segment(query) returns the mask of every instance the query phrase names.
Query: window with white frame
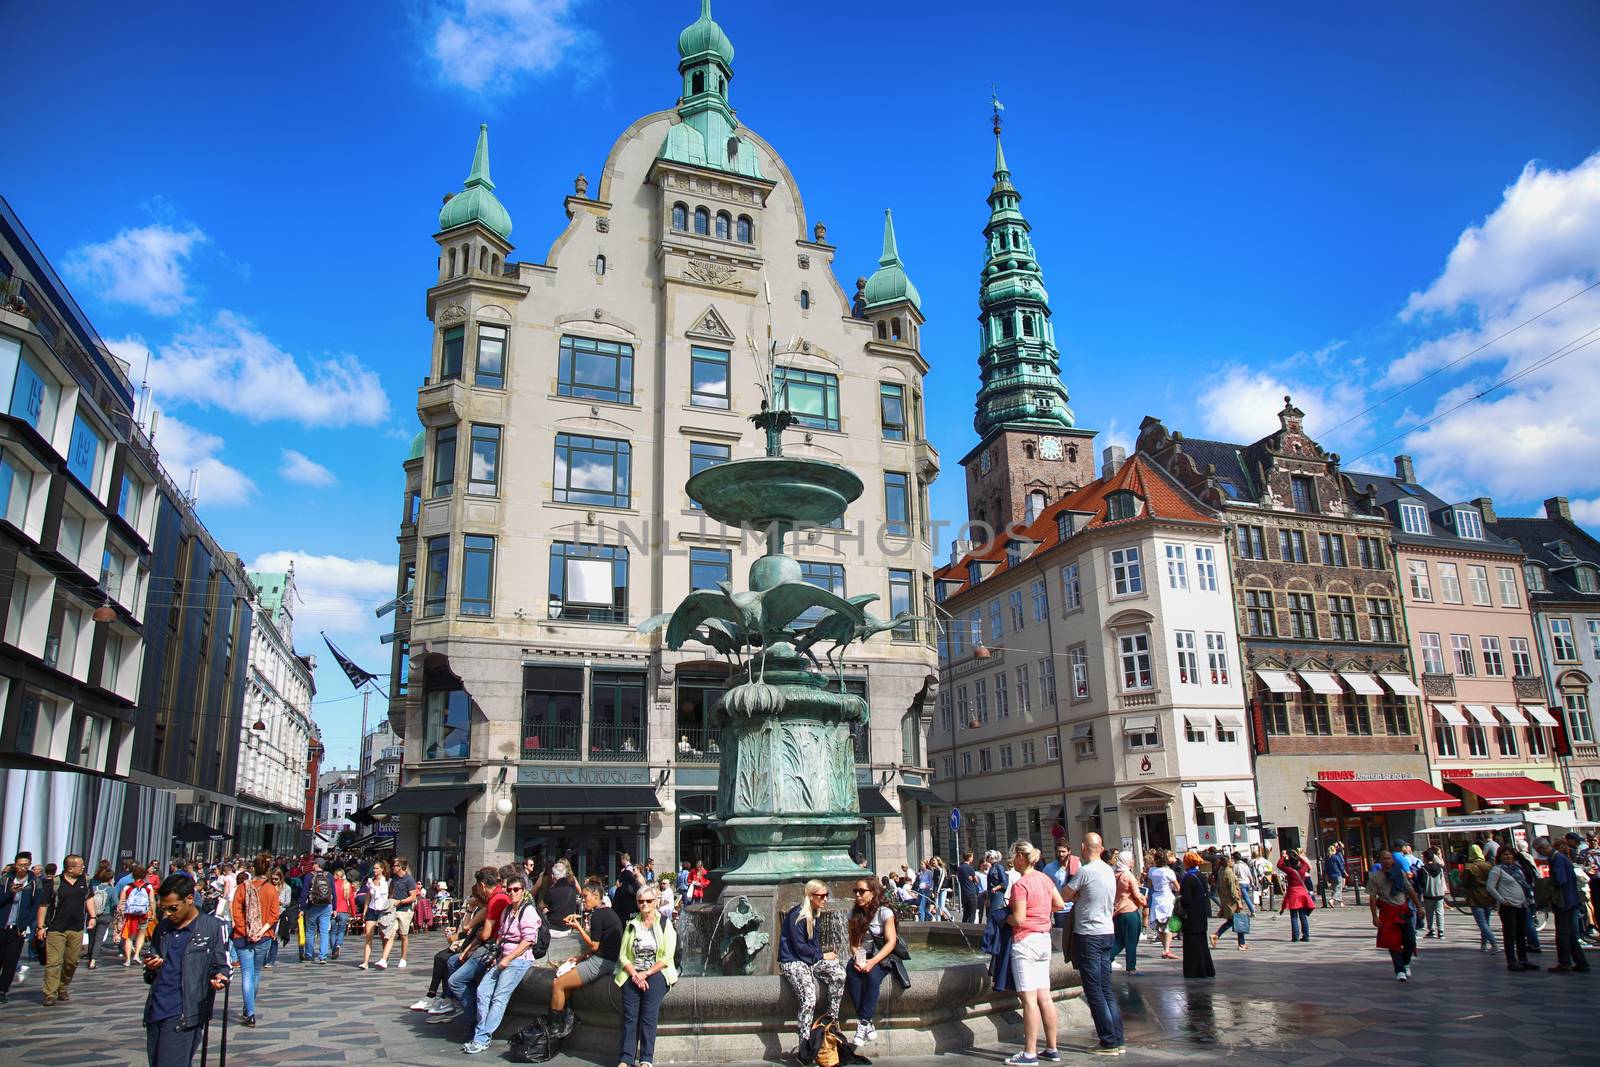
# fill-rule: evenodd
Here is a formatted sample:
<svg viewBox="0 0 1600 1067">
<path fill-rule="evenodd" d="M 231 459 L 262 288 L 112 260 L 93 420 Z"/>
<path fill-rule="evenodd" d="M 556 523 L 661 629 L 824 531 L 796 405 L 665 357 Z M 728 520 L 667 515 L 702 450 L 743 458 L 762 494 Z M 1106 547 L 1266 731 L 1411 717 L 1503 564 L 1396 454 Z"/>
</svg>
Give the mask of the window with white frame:
<svg viewBox="0 0 1600 1067">
<path fill-rule="evenodd" d="M 940 704 L 940 718 L 941 726 L 944 732 L 954 734 L 953 700 L 949 691 L 945 690 L 941 692 L 939 700 Z"/>
<path fill-rule="evenodd" d="M 1489 581 L 1486 567 L 1479 565 L 1469 565 L 1467 569 L 1469 591 L 1473 606 L 1492 606 Z"/>
<path fill-rule="evenodd" d="M 1586 693 L 1579 691 L 1568 691 L 1563 694 L 1563 701 L 1567 717 L 1569 739 L 1575 744 L 1593 744 L 1595 737 Z"/>
<path fill-rule="evenodd" d="M 1418 636 L 1423 658 L 1423 669 L 1425 673 L 1441 674 L 1445 673 L 1445 665 L 1440 635 L 1436 633 L 1420 632 Z"/>
<path fill-rule="evenodd" d="M 1499 588 L 1499 596 L 1501 607 L 1520 607 L 1520 600 L 1517 584 L 1515 567 L 1497 567 L 1497 581 Z"/>
<path fill-rule="evenodd" d="M 1413 534 L 1426 535 L 1430 533 L 1430 526 L 1426 508 L 1422 504 L 1403 502 L 1400 505 L 1400 514 L 1403 532 Z"/>
<path fill-rule="evenodd" d="M 1024 663 L 1018 665 L 1015 671 L 1016 687 L 1016 704 L 1019 715 L 1026 715 L 1031 709 L 1031 685 L 1028 665 Z"/>
<path fill-rule="evenodd" d="M 1228 653 L 1225 634 L 1221 632 L 1207 632 L 1205 636 L 1208 659 L 1208 668 L 1211 684 L 1227 685 L 1229 681 Z"/>
<path fill-rule="evenodd" d="M 1014 749 L 1011 744 L 1002 744 L 999 749 L 1000 757 L 1000 766 L 1002 770 L 1011 769 L 1015 766 Z"/>
<path fill-rule="evenodd" d="M 973 775 L 973 761 L 971 752 L 961 752 L 962 770 L 963 774 L 969 776 Z"/>
<path fill-rule="evenodd" d="M 1501 649 L 1500 639 L 1495 636 L 1481 636 L 1480 642 L 1484 665 L 1484 674 L 1488 677 L 1504 677 L 1504 664 Z"/>
<path fill-rule="evenodd" d="M 1198 655 L 1195 632 L 1181 630 L 1174 633 L 1177 665 L 1179 682 L 1183 684 L 1199 684 L 1201 680 L 1199 670 Z"/>
<path fill-rule="evenodd" d="M 1072 563 L 1061 568 L 1060 575 L 1064 610 L 1068 612 L 1081 608 L 1082 602 L 1078 563 Z"/>
<path fill-rule="evenodd" d="M 1587 632 L 1591 643 L 1591 653 L 1596 659 L 1600 659 L 1600 619 L 1592 618 L 1586 621 Z"/>
<path fill-rule="evenodd" d="M 1475 677 L 1475 663 L 1470 636 L 1461 634 L 1451 634 L 1452 659 L 1455 675 L 1462 677 Z"/>
<path fill-rule="evenodd" d="M 1182 544 L 1165 544 L 1165 552 L 1169 589 L 1185 591 L 1188 589 L 1187 563 L 1185 549 Z"/>
<path fill-rule="evenodd" d="M 975 678 L 973 682 L 974 713 L 979 723 L 987 723 L 989 719 L 989 706 L 986 680 L 982 678 Z"/>
<path fill-rule="evenodd" d="M 971 613 L 969 619 L 970 641 L 972 647 L 975 651 L 983 642 L 982 609 L 974 609 Z"/>
<path fill-rule="evenodd" d="M 1517 731 L 1515 727 L 1507 725 L 1500 725 L 1495 728 L 1497 747 L 1502 757 L 1518 757 Z"/>
<path fill-rule="evenodd" d="M 1060 749 L 1058 737 L 1054 734 L 1048 734 L 1045 738 L 1045 752 L 1047 761 L 1056 761 L 1060 759 Z"/>
<path fill-rule="evenodd" d="M 1455 508 L 1454 515 L 1457 535 L 1465 539 L 1482 540 L 1484 535 L 1481 517 L 1475 510 L 1467 508 Z"/>
<path fill-rule="evenodd" d="M 1458 758 L 1458 752 L 1455 729 L 1451 724 L 1442 721 L 1435 724 L 1434 735 L 1436 754 L 1442 758 Z"/>
<path fill-rule="evenodd" d="M 1207 736 L 1207 732 L 1203 724 L 1198 724 L 1185 716 L 1184 727 L 1184 736 L 1186 741 L 1193 743 L 1205 743 Z"/>
<path fill-rule="evenodd" d="M 1023 598 L 1023 593 L 1021 589 L 1014 589 L 1009 593 L 1008 600 L 1010 610 L 1012 631 L 1020 631 L 1024 628 L 1025 620 Z"/>
<path fill-rule="evenodd" d="M 950 779 L 954 777 L 954 765 L 955 761 L 953 756 L 943 757 L 943 778 Z"/>
<path fill-rule="evenodd" d="M 1574 661 L 1578 658 L 1576 641 L 1570 619 L 1562 618 L 1550 618 L 1547 623 L 1551 641 L 1552 657 L 1557 661 Z"/>
<path fill-rule="evenodd" d="M 1153 684 L 1148 631 L 1118 635 L 1122 675 L 1122 690 L 1127 691 L 1149 690 Z"/>
<path fill-rule="evenodd" d="M 997 598 L 989 603 L 989 617 L 990 639 L 997 647 L 1004 635 L 1004 628 L 1001 601 Z"/>
<path fill-rule="evenodd" d="M 1408 560 L 1407 565 L 1408 580 L 1413 600 L 1421 602 L 1431 602 L 1432 598 L 1430 579 L 1426 562 L 1421 560 Z"/>
<path fill-rule="evenodd" d="M 1093 759 L 1096 754 L 1096 746 L 1093 726 L 1089 724 L 1081 735 L 1075 734 L 1073 740 L 1076 759 L 1080 760 Z"/>
<path fill-rule="evenodd" d="M 963 725 L 971 729 L 976 725 L 977 721 L 972 715 L 969 691 L 966 685 L 957 686 L 956 705 L 957 713 Z"/>
<path fill-rule="evenodd" d="M 1084 700 L 1090 696 L 1090 686 L 1087 653 L 1085 646 L 1079 646 L 1069 650 L 1068 656 L 1071 669 L 1072 694 L 1073 700 Z"/>
<path fill-rule="evenodd" d="M 1053 658 L 1048 657 L 1040 660 L 1039 665 L 1039 672 L 1041 700 L 1045 706 L 1055 707 L 1057 701 L 1055 675 Z"/>
<path fill-rule="evenodd" d="M 1031 739 L 1021 741 L 1021 761 L 1023 766 L 1033 766 L 1036 762 L 1036 743 Z"/>
<path fill-rule="evenodd" d="M 1138 594 L 1143 591 L 1142 574 L 1139 551 L 1136 546 L 1124 549 L 1114 549 L 1109 552 L 1109 562 L 1112 579 L 1112 597 L 1123 597 Z"/>
<path fill-rule="evenodd" d="M 1009 718 L 1010 712 L 1010 691 L 1008 681 L 1008 672 L 1000 671 L 995 674 L 994 680 L 995 711 L 997 719 Z"/>
<path fill-rule="evenodd" d="M 1465 728 L 1469 758 L 1487 758 L 1489 754 L 1487 731 L 1483 725 L 1474 723 Z"/>
<path fill-rule="evenodd" d="M 1545 728 L 1536 724 L 1525 727 L 1525 736 L 1527 747 L 1527 752 L 1530 757 L 1543 758 L 1549 755 L 1546 737 Z"/>
<path fill-rule="evenodd" d="M 1215 548 L 1208 546 L 1195 546 L 1196 589 L 1203 592 L 1216 592 L 1218 588 L 1217 573 L 1215 559 Z"/>
<path fill-rule="evenodd" d="M 1395 624 L 1393 602 L 1387 598 L 1369 597 L 1367 603 L 1372 641 L 1392 643 L 1396 640 L 1397 630 Z"/>
<path fill-rule="evenodd" d="M 1462 604 L 1462 595 L 1457 566 L 1452 563 L 1439 563 L 1438 572 L 1441 589 L 1441 599 L 1444 604 Z"/>
<path fill-rule="evenodd" d="M 1126 728 L 1127 745 L 1130 750 L 1144 750 L 1160 748 L 1160 741 L 1159 730 L 1153 722 L 1149 726 L 1143 725 Z"/>
<path fill-rule="evenodd" d="M 1545 569 L 1541 566 L 1532 562 L 1524 564 L 1524 575 L 1526 584 L 1530 592 L 1540 592 L 1547 591 L 1547 584 L 1545 578 Z"/>
<path fill-rule="evenodd" d="M 1341 567 L 1345 567 L 1347 563 L 1344 538 L 1341 534 L 1319 533 L 1318 538 L 1322 565 Z"/>
<path fill-rule="evenodd" d="M 1034 621 L 1045 621 L 1048 614 L 1048 586 L 1045 578 L 1041 576 L 1033 579 L 1031 589 Z"/>
<path fill-rule="evenodd" d="M 1533 675 L 1533 669 L 1530 644 L 1526 638 L 1508 638 L 1508 646 L 1511 656 L 1514 677 L 1529 677 Z"/>
</svg>

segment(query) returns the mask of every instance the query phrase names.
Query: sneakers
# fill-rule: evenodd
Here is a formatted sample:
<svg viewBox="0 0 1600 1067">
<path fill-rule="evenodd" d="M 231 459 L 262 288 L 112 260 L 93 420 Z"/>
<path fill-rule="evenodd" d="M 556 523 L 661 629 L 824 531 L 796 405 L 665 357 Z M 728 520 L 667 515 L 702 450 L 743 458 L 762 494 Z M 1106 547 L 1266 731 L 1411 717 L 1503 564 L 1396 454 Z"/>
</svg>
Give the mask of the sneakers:
<svg viewBox="0 0 1600 1067">
<path fill-rule="evenodd" d="M 1408 982 L 1409 976 L 1406 971 L 1403 970 L 1395 973 L 1396 981 L 1402 983 Z"/>
<path fill-rule="evenodd" d="M 1120 960 L 1113 960 L 1111 964 L 1111 971 L 1123 971 L 1126 969 L 1124 963 Z"/>
<path fill-rule="evenodd" d="M 240 1021 L 243 1026 L 251 1028 L 256 1027 L 256 1016 L 253 1014 L 243 1014 Z"/>
<path fill-rule="evenodd" d="M 436 998 L 430 997 L 425 997 L 410 1005 L 409 1011 L 428 1011 L 433 1007 L 436 1002 Z"/>
<path fill-rule="evenodd" d="M 1010 1067 L 1032 1067 L 1040 1062 L 1039 1057 L 1036 1055 L 1023 1052 L 1017 1052 L 1002 1062 Z"/>
<path fill-rule="evenodd" d="M 450 1023 L 464 1012 L 462 1008 L 452 1003 L 444 1012 L 430 1012 L 428 1018 L 428 1024 L 440 1025 Z"/>
<path fill-rule="evenodd" d="M 403 969 L 407 967 L 407 961 L 404 957 L 398 960 L 397 966 L 399 969 Z"/>
<path fill-rule="evenodd" d="M 442 995 L 433 999 L 430 1006 L 426 1009 L 430 1015 L 437 1015 L 444 1014 L 453 1010 L 460 1010 L 458 1005 L 450 997 Z"/>
<path fill-rule="evenodd" d="M 386 960 L 381 959 L 372 965 L 378 969 L 387 969 L 388 965 Z"/>
<path fill-rule="evenodd" d="M 1117 1046 L 1098 1046 L 1089 1050 L 1089 1054 L 1101 1056 L 1119 1056 L 1125 1054 L 1127 1050 L 1125 1045 Z"/>
<path fill-rule="evenodd" d="M 487 1051 L 490 1046 L 489 1042 L 470 1041 L 462 1045 L 462 1053 L 469 1055 L 475 1055 Z"/>
<path fill-rule="evenodd" d="M 1038 1059 L 1042 1062 L 1061 1062 L 1061 1057 L 1060 1052 L 1056 1049 L 1041 1050 L 1038 1054 Z"/>
<path fill-rule="evenodd" d="M 863 1023 L 858 1023 L 853 1035 L 852 1044 L 859 1047 L 867 1042 L 867 1024 Z"/>
</svg>

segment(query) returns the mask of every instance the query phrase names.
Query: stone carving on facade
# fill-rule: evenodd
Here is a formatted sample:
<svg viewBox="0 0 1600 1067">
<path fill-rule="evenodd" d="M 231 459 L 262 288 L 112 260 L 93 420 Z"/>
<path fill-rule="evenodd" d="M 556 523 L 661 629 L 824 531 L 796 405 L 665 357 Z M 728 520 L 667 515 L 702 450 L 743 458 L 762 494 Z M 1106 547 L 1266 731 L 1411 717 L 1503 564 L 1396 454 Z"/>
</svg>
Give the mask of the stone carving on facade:
<svg viewBox="0 0 1600 1067">
<path fill-rule="evenodd" d="M 735 339 L 732 331 L 714 308 L 708 307 L 688 333 L 726 342 L 731 342 Z"/>
<path fill-rule="evenodd" d="M 803 253 L 798 255 L 798 265 L 801 270 L 809 269 L 810 265 L 810 258 L 808 254 Z"/>
<path fill-rule="evenodd" d="M 724 931 L 716 948 L 721 965 L 721 973 L 725 975 L 754 975 L 758 954 L 770 944 L 771 933 L 758 930 L 763 920 L 761 915 L 746 896 L 740 895 L 733 907 L 724 910 L 722 925 Z"/>
<path fill-rule="evenodd" d="M 608 233 L 610 229 L 610 220 L 608 216 L 597 216 L 595 219 L 595 227 L 598 233 Z"/>
<path fill-rule="evenodd" d="M 437 322 L 441 325 L 450 325 L 463 322 L 468 318 L 466 309 L 458 304 L 447 307 L 438 317 Z"/>
<path fill-rule="evenodd" d="M 588 182 L 585 174 L 581 172 L 577 176 L 574 182 L 574 187 L 576 196 L 581 197 L 586 197 L 588 185 Z"/>
<path fill-rule="evenodd" d="M 744 285 L 738 277 L 738 272 L 734 267 L 729 267 L 703 260 L 693 259 L 684 268 L 685 275 L 694 280 L 718 287 L 742 289 Z"/>
</svg>

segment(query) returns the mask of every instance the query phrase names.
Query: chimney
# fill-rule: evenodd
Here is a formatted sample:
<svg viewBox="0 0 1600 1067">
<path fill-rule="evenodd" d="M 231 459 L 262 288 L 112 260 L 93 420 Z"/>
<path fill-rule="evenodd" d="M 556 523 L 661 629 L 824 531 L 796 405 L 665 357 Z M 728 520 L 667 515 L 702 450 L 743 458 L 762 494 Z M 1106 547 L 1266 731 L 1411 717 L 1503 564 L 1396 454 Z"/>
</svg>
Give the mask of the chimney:
<svg viewBox="0 0 1600 1067">
<path fill-rule="evenodd" d="M 1493 506 L 1492 497 L 1482 496 L 1470 501 L 1480 511 L 1485 524 L 1492 524 L 1498 521 Z"/>
<path fill-rule="evenodd" d="M 1110 445 L 1103 450 L 1103 477 L 1109 478 L 1117 473 L 1123 465 L 1126 459 L 1126 451 L 1122 446 Z"/>
<path fill-rule="evenodd" d="M 1544 505 L 1546 517 L 1551 520 L 1560 519 L 1569 523 L 1573 521 L 1568 498 L 1559 496 L 1546 499 Z"/>
<path fill-rule="evenodd" d="M 1394 456 L 1395 476 L 1403 482 L 1415 484 L 1416 480 L 1412 457 L 1402 454 Z"/>
</svg>

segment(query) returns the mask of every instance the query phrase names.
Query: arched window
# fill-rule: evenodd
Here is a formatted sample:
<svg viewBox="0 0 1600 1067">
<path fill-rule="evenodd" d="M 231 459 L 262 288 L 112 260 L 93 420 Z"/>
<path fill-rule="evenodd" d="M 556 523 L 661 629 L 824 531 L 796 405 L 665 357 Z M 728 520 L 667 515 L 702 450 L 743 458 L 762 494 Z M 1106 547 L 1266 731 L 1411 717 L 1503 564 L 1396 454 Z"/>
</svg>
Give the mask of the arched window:
<svg viewBox="0 0 1600 1067">
<path fill-rule="evenodd" d="M 1023 328 L 1023 335 L 1026 337 L 1034 337 L 1034 323 L 1032 315 L 1025 315 L 1022 320 Z"/>
<path fill-rule="evenodd" d="M 1041 490 L 1034 490 L 1027 493 L 1025 520 L 1031 522 L 1038 518 L 1046 506 L 1046 493 Z"/>
<path fill-rule="evenodd" d="M 717 91 L 720 93 L 725 93 L 725 81 L 720 75 L 717 79 Z"/>
<path fill-rule="evenodd" d="M 448 277 L 455 277 L 457 272 L 457 254 L 455 248 L 448 249 Z"/>
<path fill-rule="evenodd" d="M 721 239 L 729 239 L 731 235 L 732 218 L 727 212 L 720 212 L 716 215 L 715 226 L 715 235 Z"/>
<path fill-rule="evenodd" d="M 675 203 L 672 208 L 672 229 L 680 231 L 688 230 L 688 210 L 686 205 L 681 203 Z"/>
<path fill-rule="evenodd" d="M 808 290 L 802 289 L 799 295 L 799 305 L 802 310 L 809 309 L 811 302 L 810 294 Z"/>
<path fill-rule="evenodd" d="M 885 323 L 881 319 L 877 324 L 877 335 L 878 339 L 883 340 L 887 339 L 887 328 Z"/>
<path fill-rule="evenodd" d="M 692 75 L 691 90 L 691 94 L 698 94 L 704 91 L 705 85 L 705 78 L 703 72 L 697 72 Z"/>
<path fill-rule="evenodd" d="M 742 243 L 753 243 L 753 223 L 750 217 L 742 215 L 737 219 L 736 239 Z"/>
<path fill-rule="evenodd" d="M 709 235 L 710 229 L 710 215 L 707 209 L 703 207 L 696 207 L 694 214 L 694 233 L 701 235 Z"/>
<path fill-rule="evenodd" d="M 479 252 L 479 270 L 485 272 L 488 270 L 488 251 L 486 247 L 480 247 Z"/>
<path fill-rule="evenodd" d="M 603 276 L 606 272 L 607 263 L 606 258 L 603 254 L 596 257 L 594 269 L 597 276 Z"/>
<path fill-rule="evenodd" d="M 492 273 L 498 275 L 501 273 L 501 261 L 498 253 L 490 256 L 490 268 Z"/>
<path fill-rule="evenodd" d="M 898 341 L 902 339 L 901 325 L 901 321 L 898 317 L 894 317 L 891 321 L 891 325 L 890 332 L 892 340 Z"/>
<path fill-rule="evenodd" d="M 1002 339 L 1013 339 L 1015 335 L 1015 328 L 1014 323 L 1009 315 L 1001 320 L 1001 331 Z"/>
</svg>

